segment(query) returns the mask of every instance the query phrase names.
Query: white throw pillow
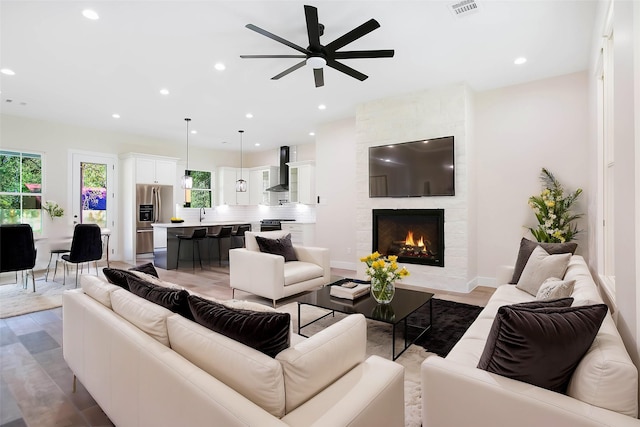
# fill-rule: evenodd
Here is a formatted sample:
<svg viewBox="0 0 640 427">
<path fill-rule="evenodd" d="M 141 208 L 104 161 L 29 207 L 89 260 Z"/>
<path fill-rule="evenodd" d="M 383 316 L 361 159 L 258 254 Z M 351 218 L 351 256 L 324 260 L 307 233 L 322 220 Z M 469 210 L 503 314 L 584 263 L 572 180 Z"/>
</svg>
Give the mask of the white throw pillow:
<svg viewBox="0 0 640 427">
<path fill-rule="evenodd" d="M 545 280 L 538 290 L 536 297 L 537 300 L 550 300 L 568 297 L 572 295 L 575 283 L 575 280 L 563 280 L 553 277 L 552 277 Z"/>
<path fill-rule="evenodd" d="M 517 283 L 516 287 L 536 297 L 539 289 L 545 280 L 551 277 L 556 277 L 563 278 L 565 274 L 570 259 L 572 255 L 570 253 L 549 255 L 542 247 L 537 246 L 531 254 L 525 266 L 521 276 Z"/>
</svg>

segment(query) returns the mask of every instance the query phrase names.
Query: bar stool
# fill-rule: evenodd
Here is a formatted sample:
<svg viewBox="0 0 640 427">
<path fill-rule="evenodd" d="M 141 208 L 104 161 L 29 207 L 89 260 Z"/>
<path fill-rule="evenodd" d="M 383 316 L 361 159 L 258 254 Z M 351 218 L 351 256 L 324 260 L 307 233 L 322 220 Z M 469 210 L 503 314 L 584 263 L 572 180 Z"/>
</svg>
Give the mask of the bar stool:
<svg viewBox="0 0 640 427">
<path fill-rule="evenodd" d="M 245 238 L 244 236 L 246 231 L 251 231 L 251 224 L 244 224 L 238 226 L 237 230 L 231 234 L 231 243 L 230 248 L 241 248 L 245 247 Z"/>
<path fill-rule="evenodd" d="M 219 266 L 221 266 L 221 260 L 222 256 L 221 247 L 221 243 L 222 239 L 229 239 L 230 241 L 233 226 L 222 226 L 217 234 L 207 234 L 207 238 L 212 240 L 209 241 L 209 250 L 211 246 L 211 241 L 217 240 L 218 248 L 218 252 Z M 211 255 L 210 260 L 211 262 Z M 211 251 L 208 252 L 211 253 Z"/>
<path fill-rule="evenodd" d="M 181 241 L 192 241 L 192 266 L 195 270 L 195 249 L 197 246 L 198 252 L 198 257 L 201 269 L 202 269 L 201 255 L 200 246 L 200 241 L 204 240 L 207 236 L 207 232 L 206 228 L 195 228 L 190 235 L 177 235 L 178 241 L 178 245 L 177 260 L 176 267 L 179 268 L 180 253 Z"/>
<path fill-rule="evenodd" d="M 52 258 L 54 254 L 56 255 L 55 266 L 52 280 L 55 281 L 55 277 L 57 272 L 58 264 L 60 260 L 60 255 L 65 254 L 70 252 L 70 249 L 52 249 L 50 252 L 50 258 L 47 267 L 45 275 L 45 281 L 48 281 L 48 275 L 50 270 L 50 266 L 52 261 Z"/>
</svg>

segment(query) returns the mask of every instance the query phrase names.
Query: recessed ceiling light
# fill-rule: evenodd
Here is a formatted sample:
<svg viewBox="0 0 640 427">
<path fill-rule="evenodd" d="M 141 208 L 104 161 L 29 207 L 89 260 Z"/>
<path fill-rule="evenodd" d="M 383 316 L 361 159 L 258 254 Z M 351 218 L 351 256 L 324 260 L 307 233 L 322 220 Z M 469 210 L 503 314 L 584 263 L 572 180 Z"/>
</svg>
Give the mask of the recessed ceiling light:
<svg viewBox="0 0 640 427">
<path fill-rule="evenodd" d="M 0 72 L 3 74 L 11 76 L 15 75 L 15 72 L 13 70 L 6 68 L 2 68 L 1 70 L 0 68 Z"/>
<path fill-rule="evenodd" d="M 160 93 L 161 94 L 167 96 L 165 95 L 169 95 L 169 93 L 170 93 L 168 89 L 164 88 L 159 91 Z"/>
<path fill-rule="evenodd" d="M 315 136 L 315 132 L 309 132 L 309 136 Z"/>
<path fill-rule="evenodd" d="M 223 71 L 227 68 L 226 67 L 223 63 L 216 63 L 214 66 L 215 69 L 219 71 Z"/>
<path fill-rule="evenodd" d="M 258 147 L 262 144 L 259 143 L 255 143 L 254 146 Z"/>
<path fill-rule="evenodd" d="M 517 65 L 521 65 L 527 62 L 527 59 L 524 57 L 519 57 L 514 60 L 514 64 Z"/>
<path fill-rule="evenodd" d="M 86 9 L 82 11 L 82 15 L 86 18 L 92 20 L 97 20 L 99 19 L 99 15 L 94 10 L 88 9 Z"/>
<path fill-rule="evenodd" d="M 326 108 L 326 105 L 322 104 L 321 103 L 318 107 L 318 109 L 323 110 L 327 109 Z"/>
<path fill-rule="evenodd" d="M 197 134 L 198 133 L 197 130 L 191 130 L 190 133 L 193 134 Z"/>
<path fill-rule="evenodd" d="M 250 119 L 253 118 L 253 114 L 251 113 L 247 113 L 246 116 L 246 118 Z"/>
<path fill-rule="evenodd" d="M 121 116 L 119 114 L 115 113 L 111 115 L 113 116 L 112 117 L 115 119 L 119 119 Z"/>
</svg>

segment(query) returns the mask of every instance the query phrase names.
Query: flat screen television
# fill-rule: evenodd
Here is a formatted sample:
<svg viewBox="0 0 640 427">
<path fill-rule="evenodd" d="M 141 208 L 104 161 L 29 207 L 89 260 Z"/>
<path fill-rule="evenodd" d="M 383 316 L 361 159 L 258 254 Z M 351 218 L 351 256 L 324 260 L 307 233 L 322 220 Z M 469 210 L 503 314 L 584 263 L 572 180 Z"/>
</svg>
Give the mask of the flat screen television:
<svg viewBox="0 0 640 427">
<path fill-rule="evenodd" d="M 369 194 L 371 198 L 378 197 L 412 197 L 435 196 L 455 196 L 455 165 L 454 136 L 436 138 L 374 147 L 369 147 Z"/>
</svg>

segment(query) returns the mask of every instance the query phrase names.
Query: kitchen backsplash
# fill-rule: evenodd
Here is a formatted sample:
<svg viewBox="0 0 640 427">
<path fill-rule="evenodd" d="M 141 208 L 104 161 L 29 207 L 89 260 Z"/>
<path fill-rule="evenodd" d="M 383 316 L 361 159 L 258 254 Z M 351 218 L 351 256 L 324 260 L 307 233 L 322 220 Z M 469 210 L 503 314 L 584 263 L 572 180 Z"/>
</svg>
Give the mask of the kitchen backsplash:
<svg viewBox="0 0 640 427">
<path fill-rule="evenodd" d="M 205 208 L 205 213 L 202 222 L 216 221 L 214 222 L 222 221 L 245 222 L 255 224 L 264 219 L 294 219 L 300 222 L 315 222 L 316 218 L 316 207 L 312 205 L 298 204 L 290 204 L 279 206 L 232 206 L 226 205 L 209 208 Z M 200 217 L 200 209 L 196 208 L 186 208 L 176 205 L 176 216 L 185 220 L 185 222 L 198 222 Z"/>
</svg>

